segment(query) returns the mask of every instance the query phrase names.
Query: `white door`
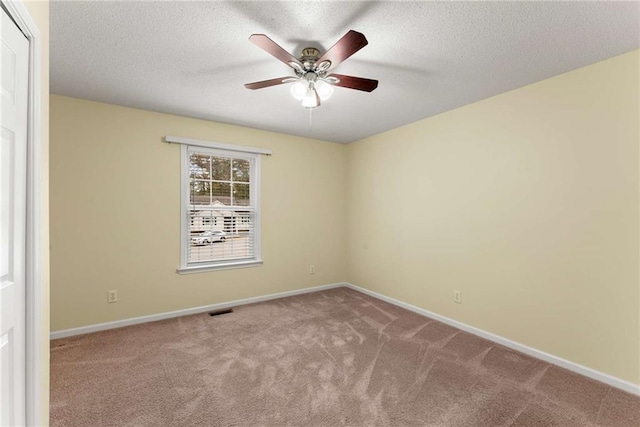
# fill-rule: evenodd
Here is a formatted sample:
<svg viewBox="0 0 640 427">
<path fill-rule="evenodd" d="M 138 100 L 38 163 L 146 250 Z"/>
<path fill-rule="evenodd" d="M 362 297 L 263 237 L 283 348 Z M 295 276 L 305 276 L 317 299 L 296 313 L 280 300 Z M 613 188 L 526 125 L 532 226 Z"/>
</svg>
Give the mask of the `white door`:
<svg viewBox="0 0 640 427">
<path fill-rule="evenodd" d="M 27 106 L 28 58 L 29 42 L 2 8 L 1 33 L 0 47 L 1 51 L 1 99 L 0 122 L 1 141 L 0 152 L 0 244 L 0 425 L 5 426 L 24 425 L 26 416 L 25 397 L 25 351 L 25 286 L 26 192 Z"/>
</svg>

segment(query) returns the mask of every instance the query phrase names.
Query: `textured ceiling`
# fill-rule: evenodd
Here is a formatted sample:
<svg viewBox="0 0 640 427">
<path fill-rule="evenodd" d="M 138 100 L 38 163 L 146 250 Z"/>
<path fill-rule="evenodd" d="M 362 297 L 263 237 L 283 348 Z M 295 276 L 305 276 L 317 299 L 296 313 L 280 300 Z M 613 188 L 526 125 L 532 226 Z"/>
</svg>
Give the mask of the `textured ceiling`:
<svg viewBox="0 0 640 427">
<path fill-rule="evenodd" d="M 640 3 L 636 2 L 282 2 L 159 2 L 52 1 L 50 6 L 51 28 L 51 91 L 56 94 L 193 117 L 338 142 L 350 142 L 639 48 L 640 44 Z M 311 130 L 309 112 L 290 96 L 288 84 L 250 92 L 242 84 L 293 74 L 288 67 L 247 41 L 251 33 L 264 33 L 297 57 L 304 46 L 328 49 L 351 28 L 365 34 L 370 44 L 337 67 L 335 72 L 380 80 L 379 87 L 372 94 L 337 87 L 332 97 L 313 112 Z"/>
</svg>

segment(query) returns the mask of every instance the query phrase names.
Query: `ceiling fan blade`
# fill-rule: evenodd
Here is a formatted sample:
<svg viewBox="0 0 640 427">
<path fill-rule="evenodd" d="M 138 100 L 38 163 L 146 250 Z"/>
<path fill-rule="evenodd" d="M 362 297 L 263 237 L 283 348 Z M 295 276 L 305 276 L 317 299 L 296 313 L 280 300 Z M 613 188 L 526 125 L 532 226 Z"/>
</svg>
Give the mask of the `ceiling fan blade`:
<svg viewBox="0 0 640 427">
<path fill-rule="evenodd" d="M 331 83 L 335 86 L 338 86 L 362 91 L 371 92 L 378 87 L 378 81 L 376 80 L 338 74 L 332 74 L 328 76 L 327 75 L 327 79 L 334 78 L 340 79 L 335 83 Z"/>
<path fill-rule="evenodd" d="M 302 65 L 298 59 L 293 56 L 264 34 L 253 34 L 248 38 L 251 42 L 287 65 L 295 69 L 303 69 Z"/>
<path fill-rule="evenodd" d="M 283 77 L 262 81 L 250 83 L 243 85 L 248 89 L 254 90 L 259 89 L 292 82 L 298 80 L 294 78 L 293 79 L 289 76 L 286 77 Z"/>
<path fill-rule="evenodd" d="M 361 33 L 351 30 L 350 30 L 327 51 L 316 62 L 318 65 L 327 60 L 331 62 L 331 68 L 335 68 L 340 63 L 354 54 L 368 44 L 366 37 Z"/>
</svg>

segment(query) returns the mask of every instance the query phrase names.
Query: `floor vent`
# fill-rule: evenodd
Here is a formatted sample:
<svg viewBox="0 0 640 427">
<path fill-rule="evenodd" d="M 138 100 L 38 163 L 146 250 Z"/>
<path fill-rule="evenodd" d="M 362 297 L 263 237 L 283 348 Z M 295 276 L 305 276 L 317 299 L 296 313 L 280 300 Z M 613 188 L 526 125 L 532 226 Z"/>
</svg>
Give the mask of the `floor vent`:
<svg viewBox="0 0 640 427">
<path fill-rule="evenodd" d="M 233 311 L 232 307 L 227 309 L 222 309 L 213 311 L 208 313 L 211 316 L 217 316 L 225 314 L 232 313 Z"/>
</svg>

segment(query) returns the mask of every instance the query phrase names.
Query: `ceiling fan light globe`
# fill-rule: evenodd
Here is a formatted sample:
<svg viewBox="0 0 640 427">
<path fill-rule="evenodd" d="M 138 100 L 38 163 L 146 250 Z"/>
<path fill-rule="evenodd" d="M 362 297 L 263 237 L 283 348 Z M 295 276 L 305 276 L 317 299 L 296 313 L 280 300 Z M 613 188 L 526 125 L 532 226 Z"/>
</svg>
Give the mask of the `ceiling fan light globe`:
<svg viewBox="0 0 640 427">
<path fill-rule="evenodd" d="M 291 87 L 290 92 L 291 90 L 291 95 L 297 100 L 302 101 L 305 96 L 308 90 L 307 84 L 303 81 L 299 81 L 294 84 Z"/>
<path fill-rule="evenodd" d="M 332 95 L 334 90 L 333 87 L 329 84 L 321 80 L 318 80 L 315 85 L 315 88 L 318 94 L 318 95 L 321 99 L 323 101 L 327 100 Z"/>
<path fill-rule="evenodd" d="M 302 100 L 302 106 L 306 108 L 314 108 L 318 106 L 318 103 L 315 90 L 311 88 L 309 88 L 304 96 Z"/>
</svg>

